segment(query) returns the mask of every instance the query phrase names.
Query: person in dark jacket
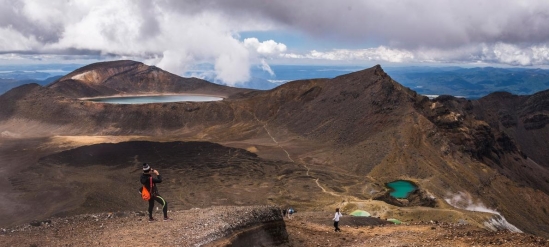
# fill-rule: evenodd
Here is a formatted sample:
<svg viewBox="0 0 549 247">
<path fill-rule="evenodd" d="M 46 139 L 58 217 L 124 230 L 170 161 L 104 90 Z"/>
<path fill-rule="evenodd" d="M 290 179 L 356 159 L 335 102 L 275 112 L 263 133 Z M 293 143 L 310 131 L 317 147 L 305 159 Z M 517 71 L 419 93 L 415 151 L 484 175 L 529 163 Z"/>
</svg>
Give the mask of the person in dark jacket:
<svg viewBox="0 0 549 247">
<path fill-rule="evenodd" d="M 149 211 L 149 222 L 155 221 L 152 215 L 153 210 L 155 201 L 162 204 L 162 208 L 164 217 L 164 221 L 172 220 L 168 217 L 167 212 L 168 208 L 168 204 L 164 198 L 158 193 L 158 189 L 156 184 L 162 182 L 162 178 L 158 171 L 150 167 L 150 165 L 144 162 L 143 167 L 143 173 L 141 176 L 140 181 L 150 193 L 151 197 L 148 202 L 149 202 L 148 213 Z M 151 178 L 152 180 L 152 189 L 151 186 Z M 152 176 L 156 174 L 156 178 Z"/>
</svg>

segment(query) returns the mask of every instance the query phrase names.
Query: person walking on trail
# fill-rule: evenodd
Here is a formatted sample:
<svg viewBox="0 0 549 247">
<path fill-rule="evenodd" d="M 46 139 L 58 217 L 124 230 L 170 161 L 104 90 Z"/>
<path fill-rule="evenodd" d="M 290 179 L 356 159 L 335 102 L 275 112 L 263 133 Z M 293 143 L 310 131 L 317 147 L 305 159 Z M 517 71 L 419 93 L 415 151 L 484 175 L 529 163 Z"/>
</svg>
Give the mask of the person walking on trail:
<svg viewBox="0 0 549 247">
<path fill-rule="evenodd" d="M 334 223 L 335 232 L 341 232 L 340 228 L 338 227 L 339 223 L 340 217 L 342 217 L 342 215 L 339 210 L 339 208 L 336 208 L 335 215 L 333 219 Z"/>
<path fill-rule="evenodd" d="M 162 178 L 158 171 L 150 167 L 150 165 L 144 162 L 143 167 L 143 173 L 141 176 L 140 181 L 150 193 L 152 195 L 148 201 L 149 205 L 148 209 L 149 217 L 149 222 L 155 221 L 152 215 L 153 210 L 155 201 L 161 204 L 164 218 L 164 221 L 172 220 L 168 217 L 167 212 L 168 208 L 168 204 L 164 198 L 158 193 L 158 189 L 156 184 L 162 182 Z M 153 178 L 153 174 L 157 176 Z"/>
<path fill-rule="evenodd" d="M 291 219 L 294 212 L 294 209 L 290 207 L 287 212 L 288 218 L 289 219 Z"/>
</svg>

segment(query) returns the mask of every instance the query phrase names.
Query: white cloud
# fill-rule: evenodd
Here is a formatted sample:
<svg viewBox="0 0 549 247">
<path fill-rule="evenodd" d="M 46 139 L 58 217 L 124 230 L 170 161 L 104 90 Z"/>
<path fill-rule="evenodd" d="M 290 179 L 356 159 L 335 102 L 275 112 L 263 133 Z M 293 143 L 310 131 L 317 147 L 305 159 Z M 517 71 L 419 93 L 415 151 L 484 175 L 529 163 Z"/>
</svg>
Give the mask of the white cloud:
<svg viewBox="0 0 549 247">
<path fill-rule="evenodd" d="M 266 71 L 267 72 L 272 76 L 275 76 L 275 73 L 274 72 L 264 59 L 262 59 L 261 62 L 261 66 L 262 70 Z"/>
<path fill-rule="evenodd" d="M 34 36 L 26 37 L 17 31 L 10 27 L 0 27 L 0 51 L 25 51 L 34 49 L 40 46 L 40 44 Z"/>
<path fill-rule="evenodd" d="M 524 66 L 529 65 L 534 65 L 547 64 L 549 60 L 549 50 L 547 46 L 534 46 L 523 48 L 514 45 L 508 44 L 499 43 L 493 46 L 493 53 L 494 59 L 500 62 L 505 64 L 520 65 Z"/>
<path fill-rule="evenodd" d="M 271 58 L 276 57 L 287 50 L 287 46 L 283 43 L 279 43 L 273 40 L 269 40 L 260 42 L 257 38 L 253 37 L 251 38 L 247 38 L 242 41 L 243 45 L 247 48 L 258 56 L 253 61 L 260 64 L 260 68 L 268 73 L 272 76 L 276 75 L 264 58 Z"/>
<path fill-rule="evenodd" d="M 262 42 L 258 42 L 260 41 L 256 38 L 246 38 L 243 42 L 246 47 L 254 49 L 257 53 L 265 55 L 268 54 L 274 54 L 278 53 L 285 52 L 287 49 L 286 45 L 282 43 L 278 43 L 273 40 L 269 40 Z"/>
<path fill-rule="evenodd" d="M 259 55 L 286 49 L 285 45 L 271 41 L 259 43 L 258 52 L 251 53 L 244 43 L 239 41 L 237 33 L 242 30 L 263 28 L 261 22 L 230 18 L 219 11 L 206 9 L 190 13 L 171 7 L 179 3 L 168 1 L 132 1 L 128 0 L 112 1 L 103 0 L 87 1 L 68 1 L 57 0 L 49 1 L 23 0 L 15 4 L 6 0 L 0 0 L 0 4 L 13 6 L 0 10 L 0 53 L 31 54 L 42 56 L 49 54 L 74 55 L 106 56 L 117 58 L 131 58 L 152 64 L 176 74 L 184 74 L 192 65 L 200 63 L 210 63 L 215 65 L 216 80 L 231 85 L 248 80 L 250 63 L 259 59 Z"/>
<path fill-rule="evenodd" d="M 249 80 L 250 76 L 249 68 L 250 64 L 248 59 L 247 54 L 242 54 L 246 51 L 240 51 L 238 52 L 221 54 L 215 61 L 215 71 L 217 75 L 216 78 L 224 82 L 229 85 L 234 86 L 240 82 L 244 82 Z"/>
<path fill-rule="evenodd" d="M 336 49 L 329 51 L 325 52 L 313 50 L 306 54 L 301 55 L 293 53 L 281 54 L 282 57 L 291 58 L 312 59 L 335 60 L 375 61 L 397 62 L 405 62 L 412 61 L 414 57 L 413 53 L 409 51 L 396 49 L 392 49 L 382 46 L 376 48 L 362 49 L 350 50 L 352 49 Z"/>
<path fill-rule="evenodd" d="M 531 42 L 538 43 L 548 41 L 549 35 L 549 2 L 545 0 L 518 1 L 514 0 L 464 0 L 460 1 L 448 0 L 424 0 L 420 1 L 408 0 L 361 0 L 319 1 L 313 0 L 291 1 L 272 1 L 260 4 L 253 0 L 227 0 L 223 1 L 203 0 L 199 4 L 206 7 L 215 1 L 217 7 L 235 15 L 246 13 L 254 13 L 256 18 L 272 20 L 280 24 L 322 39 L 340 40 L 357 44 L 361 44 L 370 41 L 396 48 L 416 49 L 424 46 L 440 48 L 451 48 L 473 43 L 495 43 L 499 42 L 517 44 L 523 42 Z"/>
<path fill-rule="evenodd" d="M 470 45 L 452 49 L 422 49 L 415 51 L 417 62 L 439 62 L 462 63 L 481 63 L 500 64 L 517 66 L 539 66 L 549 64 L 549 47 L 545 44 L 525 46 L 511 44 L 499 42 L 495 44 L 488 44 Z"/>
<path fill-rule="evenodd" d="M 24 61 L 25 58 L 17 54 L 11 53 L 7 54 L 0 54 L 0 64 L 3 64 L 3 61 L 11 62 L 14 61 Z"/>
<path fill-rule="evenodd" d="M 354 61 L 358 62 L 363 61 L 398 63 L 451 63 L 472 64 L 476 63 L 497 64 L 517 66 L 538 66 L 549 65 L 549 45 L 544 44 L 540 45 L 526 46 L 522 46 L 504 43 L 469 45 L 449 49 L 429 48 L 409 49 L 397 49 L 380 46 L 376 48 L 360 49 L 336 49 L 328 51 L 319 51 L 313 50 L 307 53 L 283 53 L 279 55 L 284 58 L 336 61 Z"/>
<path fill-rule="evenodd" d="M 64 20 L 69 19 L 73 19 L 75 12 L 71 7 L 71 5 L 67 5 L 66 1 L 60 0 L 49 0 L 47 1 L 24 1 L 22 7 L 21 11 L 28 20 L 30 22 L 34 25 L 41 29 L 45 30 L 49 32 L 62 28 L 64 24 Z M 42 40 L 45 37 L 41 37 Z"/>
<path fill-rule="evenodd" d="M 142 17 L 135 14 L 137 7 L 132 5 L 126 6 L 128 4 L 123 1 L 114 1 L 110 4 L 98 5 L 92 7 L 87 13 L 83 13 L 80 20 L 70 23 L 65 23 L 64 29 L 59 41 L 44 48 L 61 49 L 69 47 L 80 49 L 102 50 L 105 53 L 120 53 L 133 54 L 144 48 L 138 47 L 143 43 L 138 40 L 140 37 L 140 24 L 142 24 Z"/>
<path fill-rule="evenodd" d="M 182 50 L 177 51 L 173 50 L 167 50 L 163 52 L 161 57 L 153 60 L 149 61 L 149 63 L 156 64 L 158 67 L 176 74 L 180 71 L 183 72 L 187 71 L 189 64 L 192 62 L 193 58 L 186 55 L 186 53 Z"/>
<path fill-rule="evenodd" d="M 512 45 L 506 44 L 496 44 L 493 50 L 493 54 L 495 58 L 505 63 L 511 64 L 528 65 L 532 64 L 531 58 L 531 54 L 529 54 L 524 50 Z"/>
<path fill-rule="evenodd" d="M 35 55 L 37 59 L 47 58 L 46 55 L 85 57 L 131 58 L 154 64 L 176 74 L 184 74 L 193 64 L 204 63 L 215 64 L 216 79 L 232 85 L 248 78 L 250 64 L 258 64 L 270 73 L 266 62 L 299 60 L 345 62 L 375 61 L 397 63 L 489 63 L 525 66 L 549 65 L 549 6 L 549 0 L 518 1 L 512 0 L 465 0 L 457 2 L 452 0 L 393 0 L 289 1 L 269 1 L 260 3 L 250 0 L 158 0 L 142 1 L 122 0 L 118 1 L 100 0 L 78 1 L 54 0 L 0 0 L 0 30 L 0 53 L 11 53 L 26 57 Z M 324 48 L 307 51 L 291 50 L 283 43 L 270 39 L 261 41 L 255 37 L 238 41 L 240 31 L 289 30 L 312 39 L 327 40 L 329 44 L 342 44 L 336 49 Z M 345 49 L 346 45 L 359 48 L 364 45 L 364 49 Z M 289 39 L 286 43 L 299 41 Z"/>
</svg>

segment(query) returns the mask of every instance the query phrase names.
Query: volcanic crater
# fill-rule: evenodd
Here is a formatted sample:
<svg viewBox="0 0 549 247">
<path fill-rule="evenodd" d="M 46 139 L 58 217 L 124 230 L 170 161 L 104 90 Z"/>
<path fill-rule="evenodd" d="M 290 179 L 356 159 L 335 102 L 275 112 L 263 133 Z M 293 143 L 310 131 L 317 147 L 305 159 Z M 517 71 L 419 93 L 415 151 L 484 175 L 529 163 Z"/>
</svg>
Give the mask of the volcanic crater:
<svg viewBox="0 0 549 247">
<path fill-rule="evenodd" d="M 378 219 L 397 218 L 404 222 L 445 222 L 451 224 L 465 222 L 471 227 L 488 230 L 487 224 L 497 218 L 527 233 L 549 238 L 549 158 L 549 130 L 545 116 L 549 115 L 547 91 L 527 96 L 494 93 L 478 100 L 467 100 L 445 95 L 431 100 L 399 84 L 378 66 L 334 78 L 293 81 L 268 91 L 233 88 L 214 84 L 195 78 L 184 78 L 135 61 L 116 61 L 93 64 L 79 69 L 45 87 L 34 84 L 25 85 L 0 95 L 0 150 L 3 196 L 0 224 L 4 227 L 19 225 L 32 220 L 92 213 L 145 210 L 137 191 L 141 163 L 148 162 L 166 178 L 159 188 L 174 211 L 215 206 L 271 205 L 282 208 L 293 207 L 302 213 L 331 212 L 338 206 L 345 214 L 356 209 L 366 210 Z M 186 102 L 133 105 L 116 105 L 81 101 L 81 97 L 146 94 L 183 94 L 221 95 L 225 100 L 213 102 Z M 381 199 L 389 192 L 384 184 L 397 180 L 409 180 L 421 188 L 404 204 Z M 474 211 L 465 203 L 452 204 L 450 199 L 462 196 L 471 205 L 481 205 L 488 210 L 482 212 Z"/>
</svg>

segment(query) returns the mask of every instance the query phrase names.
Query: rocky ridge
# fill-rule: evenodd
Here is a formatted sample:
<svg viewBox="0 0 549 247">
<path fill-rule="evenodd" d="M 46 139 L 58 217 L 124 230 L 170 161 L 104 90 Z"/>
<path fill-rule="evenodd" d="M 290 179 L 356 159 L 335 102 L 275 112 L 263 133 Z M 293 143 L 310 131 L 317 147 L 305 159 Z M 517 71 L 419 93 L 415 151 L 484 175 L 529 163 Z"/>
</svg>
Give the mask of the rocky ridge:
<svg viewBox="0 0 549 247">
<path fill-rule="evenodd" d="M 160 69 L 154 66 L 148 66 L 142 63 L 128 60 L 120 60 L 120 61 L 97 63 L 85 66 L 72 72 L 48 85 L 47 87 L 69 97 L 90 97 L 116 95 L 151 94 L 174 93 L 179 93 L 183 92 L 196 94 L 217 92 L 219 96 L 227 97 L 236 93 L 249 91 L 247 90 L 222 86 L 199 79 L 195 78 L 183 78 Z"/>
<path fill-rule="evenodd" d="M 234 238 L 253 229 L 256 235 L 265 234 L 263 239 L 258 238 L 251 239 L 249 237 L 238 239 L 235 244 L 247 243 L 255 246 L 258 242 L 270 246 L 288 242 L 287 235 L 280 208 L 265 206 L 247 206 L 245 207 L 217 207 L 201 209 L 197 208 L 179 212 L 169 212 L 170 217 L 174 220 L 162 222 L 161 212 L 156 212 L 155 216 L 161 220 L 150 223 L 146 212 L 123 212 L 90 214 L 36 221 L 30 224 L 8 229 L 2 229 L 0 236 L 0 243 L 4 246 L 97 246 L 101 245 L 114 246 L 216 246 L 216 241 L 222 242 L 226 239 Z"/>
</svg>

